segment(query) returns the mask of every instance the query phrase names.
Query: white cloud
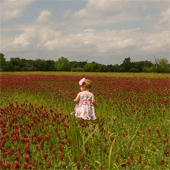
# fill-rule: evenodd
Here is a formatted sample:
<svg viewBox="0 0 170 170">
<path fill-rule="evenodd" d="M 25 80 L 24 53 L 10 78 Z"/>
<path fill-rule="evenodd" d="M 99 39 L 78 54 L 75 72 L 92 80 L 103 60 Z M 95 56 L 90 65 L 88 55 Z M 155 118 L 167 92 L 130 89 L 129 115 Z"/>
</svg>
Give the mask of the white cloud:
<svg viewBox="0 0 170 170">
<path fill-rule="evenodd" d="M 161 12 L 161 14 L 159 16 L 159 20 L 153 27 L 153 28 L 158 29 L 165 30 L 169 30 L 170 28 L 170 7 L 168 10 Z"/>
<path fill-rule="evenodd" d="M 36 0 L 22 0 L 24 1 L 16 0 L 3 0 L 1 3 L 1 20 L 3 21 L 7 21 L 11 19 L 16 18 L 20 16 L 21 16 L 22 11 L 24 10 L 26 6 L 31 4 Z"/>
<path fill-rule="evenodd" d="M 170 2 L 167 0 L 158 0 L 154 2 L 157 2 L 153 4 L 155 5 L 152 6 L 154 10 L 157 9 L 158 10 L 162 10 L 160 11 L 165 10 L 165 11 L 169 8 Z"/>
<path fill-rule="evenodd" d="M 114 53 L 112 54 L 121 53 L 128 53 L 132 55 L 134 54 L 147 53 L 157 52 L 161 51 L 164 47 L 169 45 L 170 36 L 167 36 L 169 31 L 164 31 L 156 33 L 148 32 L 142 32 L 139 28 L 128 30 L 106 30 L 102 31 L 91 29 L 91 28 L 80 31 L 75 34 L 64 35 L 61 31 L 56 31 L 47 27 L 31 28 L 32 27 L 25 29 L 24 33 L 12 39 L 5 36 L 3 38 L 3 42 L 2 47 L 3 51 L 19 51 L 28 50 L 53 51 L 61 52 L 76 53 L 84 54 L 85 53 L 89 55 L 96 54 L 105 55 L 108 53 Z"/>
<path fill-rule="evenodd" d="M 88 0 L 87 4 L 86 4 L 85 8 L 79 10 L 74 13 L 71 17 L 72 22 L 78 23 L 83 26 L 102 25 L 107 25 L 123 21 L 134 20 L 140 20 L 144 17 L 140 14 L 139 10 L 139 6 L 144 12 L 146 9 L 147 5 L 151 4 L 154 2 L 133 1 L 129 1 L 125 0 L 121 1 L 116 1 L 92 0 Z"/>
<path fill-rule="evenodd" d="M 93 32 L 95 30 L 90 28 L 89 29 L 85 29 L 84 32 Z"/>
<path fill-rule="evenodd" d="M 150 34 L 149 36 L 145 37 L 145 44 L 143 44 L 142 49 L 142 51 L 163 51 L 163 48 L 166 47 L 170 47 L 170 35 L 168 30 L 164 31 L 157 33 Z"/>
<path fill-rule="evenodd" d="M 12 28 L 1 28 L 1 31 L 4 32 L 9 32 L 13 30 Z"/>
<path fill-rule="evenodd" d="M 45 10 L 41 11 L 41 12 L 39 16 L 35 21 L 37 23 L 45 23 L 49 21 L 51 17 L 52 16 L 50 11 L 48 10 Z"/>
<path fill-rule="evenodd" d="M 2 47 L 3 50 L 12 51 L 18 51 L 38 49 L 39 50 L 44 50 L 44 45 L 47 41 L 52 40 L 54 39 L 52 38 L 59 36 L 60 34 L 60 32 L 57 32 L 53 30 L 49 29 L 46 27 L 38 29 L 39 28 L 33 28 L 29 27 L 31 28 L 26 28 L 23 34 L 21 34 L 15 37 L 13 37 L 13 40 L 9 39 L 10 42 L 5 41 L 4 45 Z M 8 41 L 8 38 L 7 39 Z"/>
<path fill-rule="evenodd" d="M 62 17 L 65 18 L 66 18 L 71 15 L 72 9 L 68 9 L 62 12 Z"/>
</svg>

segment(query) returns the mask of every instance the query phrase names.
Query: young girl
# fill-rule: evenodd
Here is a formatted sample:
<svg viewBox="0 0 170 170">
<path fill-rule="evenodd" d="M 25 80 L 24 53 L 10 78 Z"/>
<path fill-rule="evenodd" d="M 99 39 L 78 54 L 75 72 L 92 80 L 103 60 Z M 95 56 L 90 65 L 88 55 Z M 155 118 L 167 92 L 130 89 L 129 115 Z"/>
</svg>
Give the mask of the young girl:
<svg viewBox="0 0 170 170">
<path fill-rule="evenodd" d="M 93 119 L 93 120 L 97 119 L 95 115 L 94 105 L 98 106 L 98 105 L 95 101 L 93 93 L 90 92 L 91 86 L 91 81 L 87 79 L 84 78 L 79 81 L 79 83 L 81 92 L 79 92 L 77 96 L 74 100 L 75 103 L 76 101 L 76 105 L 74 110 L 75 111 L 70 114 L 75 114 L 76 117 L 81 118 L 86 120 L 90 120 Z"/>
</svg>

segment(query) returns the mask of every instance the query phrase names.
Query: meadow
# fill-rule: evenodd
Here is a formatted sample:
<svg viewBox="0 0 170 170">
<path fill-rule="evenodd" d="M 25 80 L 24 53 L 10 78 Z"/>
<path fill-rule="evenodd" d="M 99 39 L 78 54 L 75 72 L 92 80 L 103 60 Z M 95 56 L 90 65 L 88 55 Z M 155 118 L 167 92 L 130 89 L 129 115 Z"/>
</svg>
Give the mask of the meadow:
<svg viewBox="0 0 170 170">
<path fill-rule="evenodd" d="M 11 73 L 1 73 L 0 79 L 1 91 L 0 126 L 2 133 L 0 137 L 0 169 L 38 169 L 90 169 L 153 169 L 169 169 L 170 155 L 169 156 L 170 146 L 169 142 L 170 136 L 170 74 L 142 73 L 117 73 L 53 72 L 17 72 Z M 80 89 L 78 82 L 83 77 L 90 79 L 92 82 L 92 87 L 91 91 L 94 95 L 95 99 L 99 106 L 95 108 L 96 120 L 90 122 L 75 118 L 71 113 L 74 109 L 75 104 L 73 101 Z"/>
</svg>

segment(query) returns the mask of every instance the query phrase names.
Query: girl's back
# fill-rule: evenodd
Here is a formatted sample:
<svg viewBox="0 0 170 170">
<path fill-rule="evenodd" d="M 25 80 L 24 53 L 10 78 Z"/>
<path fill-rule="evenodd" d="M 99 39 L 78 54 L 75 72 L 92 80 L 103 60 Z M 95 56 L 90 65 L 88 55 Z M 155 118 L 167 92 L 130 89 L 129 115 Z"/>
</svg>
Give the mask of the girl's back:
<svg viewBox="0 0 170 170">
<path fill-rule="evenodd" d="M 94 107 L 93 105 L 99 106 L 98 105 L 95 101 L 93 93 L 89 92 L 91 88 L 91 81 L 87 79 L 83 78 L 79 81 L 79 83 L 81 92 L 79 93 L 78 94 L 76 98 L 74 99 L 75 100 L 73 101 L 77 103 L 75 107 L 74 112 L 70 113 L 72 114 L 74 113 L 76 117 L 77 117 L 88 120 L 92 119 L 96 119 Z"/>
<path fill-rule="evenodd" d="M 93 93 L 85 91 L 81 92 L 80 93 L 80 99 L 78 104 L 76 105 L 75 110 L 75 115 L 76 117 L 80 117 L 87 120 L 94 119 L 96 119 L 94 107 L 92 103 L 92 99 Z"/>
<path fill-rule="evenodd" d="M 84 92 L 80 92 L 80 100 L 87 100 L 91 101 L 91 99 L 93 95 L 91 92 L 83 91 Z"/>
</svg>

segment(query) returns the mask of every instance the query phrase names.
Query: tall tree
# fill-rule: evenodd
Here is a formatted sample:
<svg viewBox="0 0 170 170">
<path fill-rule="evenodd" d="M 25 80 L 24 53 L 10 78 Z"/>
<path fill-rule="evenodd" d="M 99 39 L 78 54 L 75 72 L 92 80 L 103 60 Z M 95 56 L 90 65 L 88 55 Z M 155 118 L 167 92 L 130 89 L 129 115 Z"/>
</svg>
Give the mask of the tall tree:
<svg viewBox="0 0 170 170">
<path fill-rule="evenodd" d="M 135 63 L 135 68 L 139 71 L 137 72 L 142 72 L 145 65 L 145 62 L 144 61 L 140 61 Z"/>
<path fill-rule="evenodd" d="M 55 64 L 56 63 L 52 60 L 47 60 L 46 63 L 47 68 L 46 71 L 56 71 Z"/>
<path fill-rule="evenodd" d="M 154 66 L 152 62 L 150 61 L 145 60 L 144 63 L 145 61 L 145 66 L 150 67 Z"/>
<path fill-rule="evenodd" d="M 34 64 L 34 68 L 35 66 L 36 71 L 44 71 L 45 64 L 44 63 L 41 59 L 37 59 L 33 62 Z"/>
<path fill-rule="evenodd" d="M 71 67 L 75 67 L 73 68 L 79 67 L 83 68 L 83 66 L 88 62 L 86 61 L 70 61 L 70 63 Z"/>
<path fill-rule="evenodd" d="M 168 60 L 164 58 L 159 61 L 159 66 L 158 67 L 160 71 L 160 72 L 167 73 L 170 71 L 170 66 L 169 68 Z"/>
<path fill-rule="evenodd" d="M 6 60 L 4 56 L 4 54 L 0 53 L 0 71 L 4 71 L 4 70 L 6 66 L 7 65 Z"/>
<path fill-rule="evenodd" d="M 90 63 L 86 63 L 83 67 L 84 71 L 87 72 L 93 72 L 94 70 L 94 64 Z"/>
<path fill-rule="evenodd" d="M 19 57 L 15 57 L 17 58 L 10 58 L 10 65 L 9 63 L 8 68 L 12 68 L 10 70 L 12 69 L 12 71 L 22 71 L 22 68 L 20 66 L 20 61 L 21 61 Z"/>
<path fill-rule="evenodd" d="M 131 63 L 131 58 L 129 57 L 127 58 L 125 58 L 123 62 L 120 66 L 120 70 L 123 72 L 129 72 L 129 71 L 133 66 L 132 61 Z M 122 69 L 121 70 L 121 68 L 122 68 Z"/>
<path fill-rule="evenodd" d="M 62 56 L 62 57 L 58 59 L 59 60 L 55 62 L 55 64 L 56 70 L 61 71 L 70 71 L 70 63 L 67 58 L 66 58 Z"/>
</svg>

